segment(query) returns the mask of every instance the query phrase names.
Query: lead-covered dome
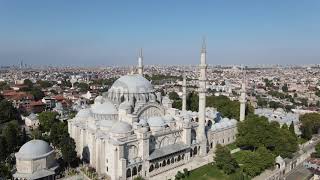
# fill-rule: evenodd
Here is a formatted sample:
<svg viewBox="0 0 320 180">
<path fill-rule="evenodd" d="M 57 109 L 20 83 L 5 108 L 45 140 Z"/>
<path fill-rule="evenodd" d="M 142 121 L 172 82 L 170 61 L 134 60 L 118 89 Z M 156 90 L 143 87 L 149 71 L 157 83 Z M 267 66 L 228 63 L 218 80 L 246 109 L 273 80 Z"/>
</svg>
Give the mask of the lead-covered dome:
<svg viewBox="0 0 320 180">
<path fill-rule="evenodd" d="M 91 109 L 92 113 L 97 114 L 117 114 L 118 112 L 115 106 L 109 101 L 106 100 L 101 103 L 99 102 L 94 103 L 91 107 Z"/>
<path fill-rule="evenodd" d="M 127 123 L 122 121 L 119 121 L 117 122 L 112 126 L 111 131 L 112 133 L 119 134 L 125 134 L 131 131 L 132 130 L 132 126 L 131 125 Z"/>
<path fill-rule="evenodd" d="M 53 150 L 53 148 L 46 142 L 42 140 L 31 140 L 23 145 L 20 149 L 18 153 L 20 157 L 25 158 L 32 159 L 44 156 L 52 152 Z"/>
<path fill-rule="evenodd" d="M 116 92 L 133 94 L 140 93 L 147 93 L 154 92 L 154 90 L 152 84 L 145 78 L 141 75 L 139 74 L 134 74 L 130 75 L 127 75 L 123 76 L 116 80 L 110 89 L 109 92 L 118 93 Z"/>
</svg>

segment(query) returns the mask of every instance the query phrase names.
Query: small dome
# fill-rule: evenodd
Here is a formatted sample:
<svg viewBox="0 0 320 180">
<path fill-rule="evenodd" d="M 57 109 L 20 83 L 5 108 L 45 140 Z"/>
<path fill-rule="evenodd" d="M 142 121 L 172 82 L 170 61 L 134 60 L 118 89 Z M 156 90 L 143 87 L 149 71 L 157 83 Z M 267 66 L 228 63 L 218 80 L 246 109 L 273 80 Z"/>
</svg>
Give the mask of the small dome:
<svg viewBox="0 0 320 180">
<path fill-rule="evenodd" d="M 97 124 L 100 126 L 105 127 L 112 127 L 115 123 L 115 121 L 109 120 L 101 120 L 100 122 L 99 120 Z"/>
<path fill-rule="evenodd" d="M 109 101 L 106 101 L 102 103 L 96 103 L 91 106 L 91 109 L 93 113 L 98 114 L 118 114 L 118 112 L 115 106 Z"/>
<path fill-rule="evenodd" d="M 144 125 L 142 126 L 147 125 L 147 121 L 144 119 L 140 119 L 139 122 L 139 124 Z"/>
<path fill-rule="evenodd" d="M 83 118 L 87 118 L 91 116 L 91 110 L 88 108 L 84 109 L 82 109 L 77 113 L 76 117 Z"/>
<path fill-rule="evenodd" d="M 127 110 L 128 109 L 132 109 L 132 105 L 127 101 L 122 102 L 119 106 L 119 109 Z"/>
<path fill-rule="evenodd" d="M 150 127 L 161 127 L 165 125 L 165 122 L 163 118 L 161 117 L 151 117 L 148 119 L 148 123 Z"/>
<path fill-rule="evenodd" d="M 23 158 L 36 158 L 40 156 L 42 156 L 49 153 L 49 152 L 53 151 L 52 147 L 46 142 L 42 140 L 31 140 L 24 144 L 20 149 L 18 153 Z"/>
<path fill-rule="evenodd" d="M 167 114 L 163 117 L 163 118 L 165 122 L 172 122 L 174 119 L 171 115 Z"/>
<path fill-rule="evenodd" d="M 132 93 L 147 93 L 154 92 L 153 86 L 151 84 L 147 79 L 142 76 L 138 74 L 135 74 L 131 75 L 127 75 L 123 76 L 116 80 L 110 89 L 109 92 L 126 92 L 131 94 Z"/>
<path fill-rule="evenodd" d="M 132 130 L 132 126 L 131 125 L 127 123 L 122 121 L 119 121 L 113 125 L 111 129 L 112 134 L 113 133 L 120 134 L 124 134 L 130 132 Z"/>
<path fill-rule="evenodd" d="M 97 96 L 94 101 L 95 105 L 97 103 L 103 103 L 103 97 L 101 96 Z"/>
</svg>

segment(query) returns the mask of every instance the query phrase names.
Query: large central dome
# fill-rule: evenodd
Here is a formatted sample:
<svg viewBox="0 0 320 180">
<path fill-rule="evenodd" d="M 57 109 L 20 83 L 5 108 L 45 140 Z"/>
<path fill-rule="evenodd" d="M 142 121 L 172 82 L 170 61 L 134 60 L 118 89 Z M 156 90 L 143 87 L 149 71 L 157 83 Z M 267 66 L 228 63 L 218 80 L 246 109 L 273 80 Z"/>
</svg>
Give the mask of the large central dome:
<svg viewBox="0 0 320 180">
<path fill-rule="evenodd" d="M 139 93 L 147 93 L 154 92 L 154 90 L 152 84 L 145 78 L 141 75 L 137 74 L 132 74 L 134 75 L 127 75 L 120 77 L 118 80 L 117 79 L 109 90 L 109 92 L 113 92 L 115 93 L 117 92 L 134 94 Z"/>
</svg>

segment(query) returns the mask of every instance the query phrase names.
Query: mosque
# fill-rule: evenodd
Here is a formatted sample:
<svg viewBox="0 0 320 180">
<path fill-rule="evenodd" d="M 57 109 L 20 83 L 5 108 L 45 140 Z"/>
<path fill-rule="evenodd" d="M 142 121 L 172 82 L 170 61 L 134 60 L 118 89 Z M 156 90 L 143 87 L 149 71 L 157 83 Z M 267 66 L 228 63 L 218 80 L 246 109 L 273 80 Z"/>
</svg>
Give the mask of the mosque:
<svg viewBox="0 0 320 180">
<path fill-rule="evenodd" d="M 138 60 L 138 73 L 123 76 L 116 80 L 110 89 L 101 96 L 96 97 L 93 104 L 90 107 L 80 110 L 74 118 L 68 121 L 68 129 L 70 136 L 76 141 L 76 150 L 78 154 L 86 163 L 95 168 L 99 174 L 108 176 L 112 179 L 132 179 L 137 176 L 141 176 L 148 179 L 166 172 L 188 163 L 198 156 L 206 156 L 213 151 L 218 143 L 224 145 L 229 144 L 235 141 L 237 130 L 237 120 L 233 119 L 224 118 L 213 108 L 206 108 L 206 93 L 207 89 L 206 84 L 207 79 L 206 48 L 204 41 L 201 52 L 199 84 L 199 112 L 186 111 L 186 99 L 187 93 L 185 76 L 183 80 L 182 110 L 172 108 L 172 103 L 168 96 L 163 96 L 153 88 L 153 86 L 147 79 L 143 77 L 143 58 L 141 50 Z M 241 101 L 241 121 L 244 117 L 245 101 L 245 91 L 242 91 Z"/>
</svg>

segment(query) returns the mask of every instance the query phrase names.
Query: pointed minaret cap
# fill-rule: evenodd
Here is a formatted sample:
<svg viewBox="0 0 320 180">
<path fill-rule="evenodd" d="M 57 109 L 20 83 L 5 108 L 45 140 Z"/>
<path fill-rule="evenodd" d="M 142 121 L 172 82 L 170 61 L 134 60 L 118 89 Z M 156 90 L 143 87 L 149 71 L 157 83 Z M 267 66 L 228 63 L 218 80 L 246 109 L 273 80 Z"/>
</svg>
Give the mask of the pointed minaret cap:
<svg viewBox="0 0 320 180">
<path fill-rule="evenodd" d="M 202 46 L 201 53 L 206 53 L 206 38 L 207 37 L 203 36 L 202 41 Z"/>
</svg>

